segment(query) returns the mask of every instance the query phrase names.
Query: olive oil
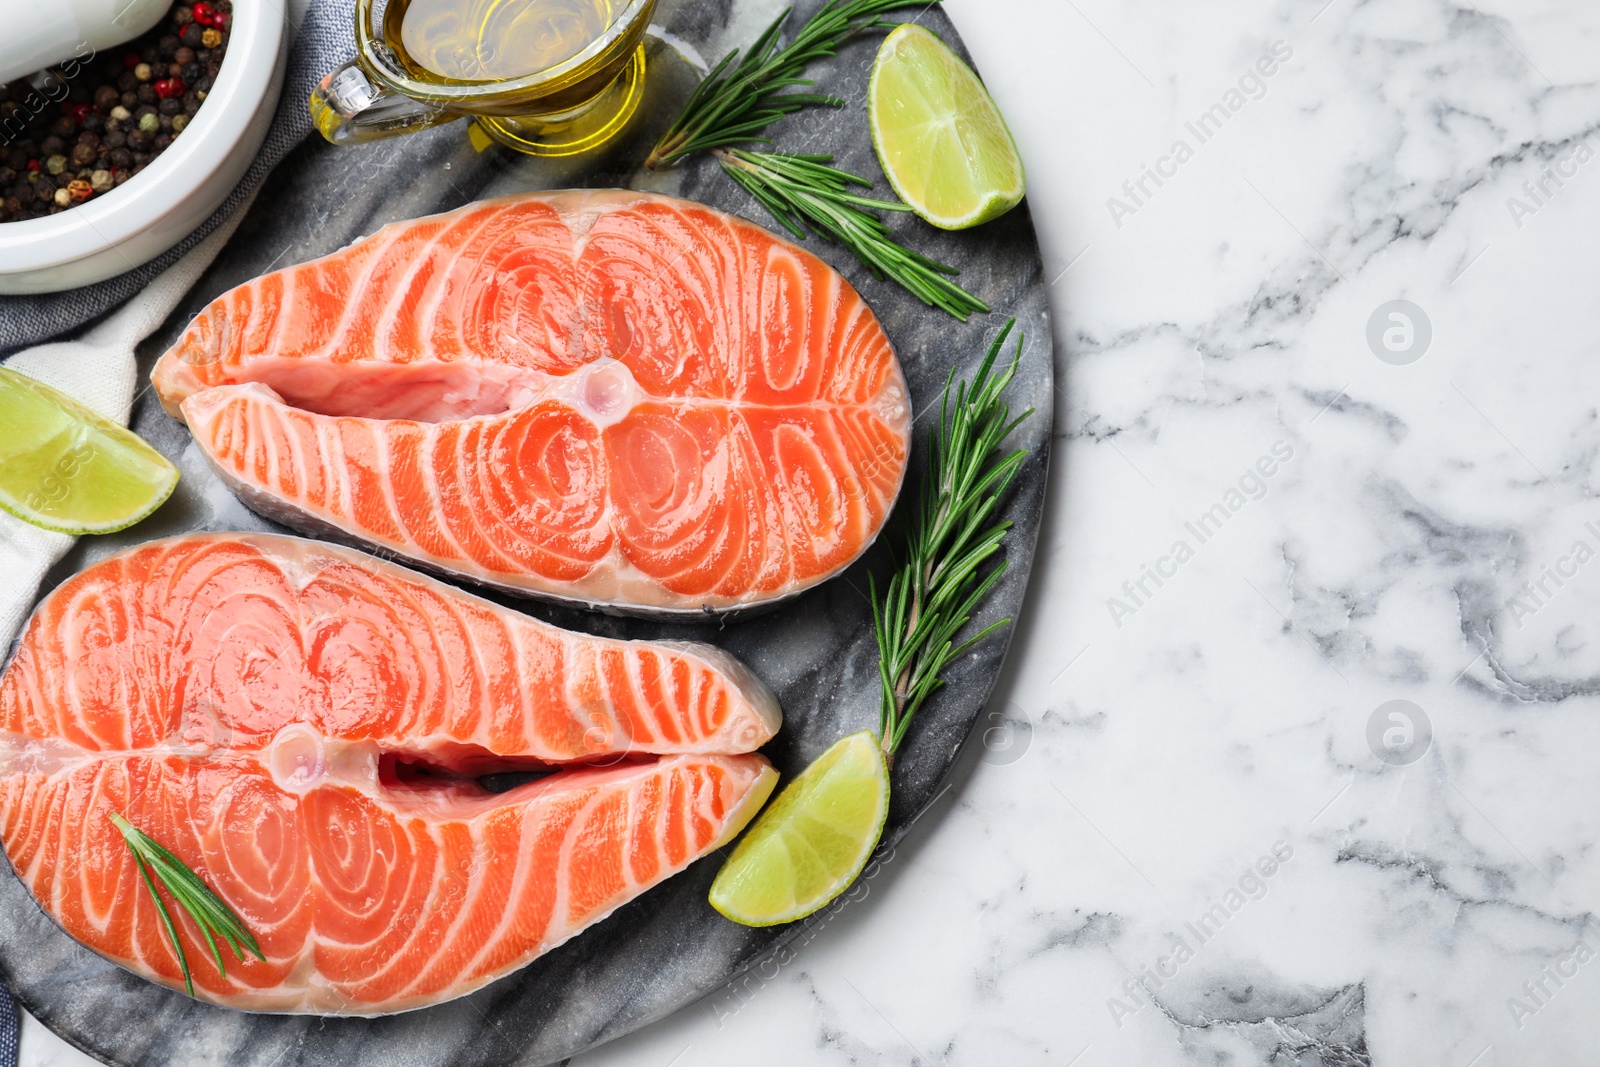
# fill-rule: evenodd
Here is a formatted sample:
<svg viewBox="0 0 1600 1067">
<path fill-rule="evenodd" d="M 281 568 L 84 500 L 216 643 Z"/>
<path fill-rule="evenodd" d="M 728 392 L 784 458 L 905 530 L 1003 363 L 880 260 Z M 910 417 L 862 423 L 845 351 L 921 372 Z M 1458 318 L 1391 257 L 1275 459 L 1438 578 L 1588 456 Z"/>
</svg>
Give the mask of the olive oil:
<svg viewBox="0 0 1600 1067">
<path fill-rule="evenodd" d="M 496 81 L 523 77 L 545 71 L 571 59 L 605 35 L 615 19 L 611 0 L 391 0 L 384 14 L 384 36 L 403 62 L 421 76 L 460 82 Z"/>
</svg>

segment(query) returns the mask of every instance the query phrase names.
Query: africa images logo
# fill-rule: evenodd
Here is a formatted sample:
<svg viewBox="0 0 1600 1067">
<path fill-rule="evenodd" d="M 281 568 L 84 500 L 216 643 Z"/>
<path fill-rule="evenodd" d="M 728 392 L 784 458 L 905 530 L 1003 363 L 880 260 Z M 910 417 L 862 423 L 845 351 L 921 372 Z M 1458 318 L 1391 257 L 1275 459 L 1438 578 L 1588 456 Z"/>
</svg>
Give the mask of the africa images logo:
<svg viewBox="0 0 1600 1067">
<path fill-rule="evenodd" d="M 1123 182 L 1122 197 L 1112 196 L 1106 202 L 1113 223 L 1119 230 L 1123 225 L 1124 219 L 1135 214 L 1152 200 L 1156 191 L 1178 175 L 1180 167 L 1195 157 L 1197 149 L 1217 136 L 1228 122 L 1251 102 L 1261 100 L 1268 92 L 1268 82 L 1294 55 L 1293 49 L 1286 41 L 1278 40 L 1237 79 L 1236 87 L 1230 87 L 1219 100 L 1193 119 L 1184 123 L 1184 128 L 1193 139 L 1179 137 L 1170 147 L 1168 153 L 1158 158 L 1153 166 L 1143 164 L 1140 176 Z"/>
</svg>

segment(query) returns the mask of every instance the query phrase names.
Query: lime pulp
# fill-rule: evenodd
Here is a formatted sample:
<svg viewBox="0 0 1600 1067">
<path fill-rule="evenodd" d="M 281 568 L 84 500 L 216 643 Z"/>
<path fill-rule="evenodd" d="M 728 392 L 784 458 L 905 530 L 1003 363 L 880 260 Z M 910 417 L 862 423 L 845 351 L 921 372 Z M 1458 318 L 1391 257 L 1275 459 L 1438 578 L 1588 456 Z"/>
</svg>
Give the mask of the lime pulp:
<svg viewBox="0 0 1600 1067">
<path fill-rule="evenodd" d="M 178 482 L 178 471 L 167 459 L 134 434 L 59 391 L 18 372 L 0 366 L 0 426 L 7 428 L 0 436 L 0 508 L 38 527 L 74 535 L 106 533 L 122 529 L 146 517 L 170 496 Z"/>
</svg>

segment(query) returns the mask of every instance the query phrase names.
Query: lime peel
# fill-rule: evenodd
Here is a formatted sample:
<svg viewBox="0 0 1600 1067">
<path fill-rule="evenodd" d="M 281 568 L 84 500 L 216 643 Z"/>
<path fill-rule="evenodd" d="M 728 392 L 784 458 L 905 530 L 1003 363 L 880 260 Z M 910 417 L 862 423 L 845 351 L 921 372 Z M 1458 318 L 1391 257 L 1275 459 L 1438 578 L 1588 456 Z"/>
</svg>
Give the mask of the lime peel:
<svg viewBox="0 0 1600 1067">
<path fill-rule="evenodd" d="M 107 533 L 126 528 L 148 516 L 172 494 L 178 481 L 178 468 L 139 437 L 63 393 L 19 372 L 0 367 L 0 423 L 7 431 L 0 439 L 0 508 L 38 528 L 74 535 Z"/>
</svg>

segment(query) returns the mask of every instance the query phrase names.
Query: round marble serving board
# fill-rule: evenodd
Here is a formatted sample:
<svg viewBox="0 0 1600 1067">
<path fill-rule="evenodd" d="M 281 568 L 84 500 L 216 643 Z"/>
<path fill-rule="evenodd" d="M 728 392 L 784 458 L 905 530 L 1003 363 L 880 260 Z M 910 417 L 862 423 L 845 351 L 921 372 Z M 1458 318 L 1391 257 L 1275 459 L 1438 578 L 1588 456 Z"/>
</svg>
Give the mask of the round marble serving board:
<svg viewBox="0 0 1600 1067">
<path fill-rule="evenodd" d="M 724 920 L 706 903 L 706 891 L 723 857 L 713 854 L 569 942 L 477 993 L 432 1008 L 381 1018 L 252 1015 L 199 1003 L 127 972 L 76 943 L 48 918 L 8 868 L 0 878 L 0 971 L 29 1011 L 72 1044 L 109 1064 L 374 1067 L 546 1065 L 634 1030 L 712 992 L 807 929 L 807 923 L 754 931 Z M 629 186 L 692 198 L 777 228 L 764 212 L 704 157 L 660 175 L 640 166 L 649 145 L 694 81 L 695 71 L 672 48 L 714 59 L 753 38 L 779 9 L 768 0 L 663 0 L 654 21 L 665 33 L 652 40 L 652 100 L 633 134 L 600 160 L 552 164 L 474 148 L 460 122 L 399 140 L 340 150 L 313 139 L 290 156 L 269 179 L 234 238 L 170 320 L 139 351 L 144 373 L 199 308 L 222 291 L 262 273 L 333 251 L 389 221 L 447 210 L 474 199 L 537 188 Z M 964 324 L 926 307 L 894 284 L 875 279 L 846 252 L 813 238 L 806 245 L 844 273 L 877 312 L 899 352 L 919 414 L 910 499 L 947 373 L 968 376 L 1008 317 L 1026 338 L 1012 405 L 1036 409 L 1013 439 L 1030 452 L 1004 508 L 1015 526 L 1004 547 L 1011 568 L 983 609 L 978 624 L 1021 610 L 1045 493 L 1053 402 L 1052 340 L 1039 252 L 1026 203 L 997 221 L 967 233 L 943 233 L 910 216 L 894 216 L 891 228 L 910 246 L 961 269 L 960 281 L 994 308 Z M 868 570 L 884 575 L 890 558 L 880 543 L 844 575 L 770 613 L 733 622 L 689 625 L 614 618 L 527 601 L 497 599 L 561 626 L 617 637 L 690 637 L 722 645 L 750 665 L 778 694 L 786 717 L 783 732 L 764 750 L 787 779 L 838 737 L 877 722 L 877 664 L 866 591 Z M 952 666 L 948 684 L 925 705 L 897 756 L 884 849 L 891 847 L 938 794 L 1000 672 L 1012 629 L 1006 628 Z M 277 528 L 239 506 L 200 459 L 181 424 L 166 416 L 147 388 L 136 399 L 133 428 L 181 465 L 184 480 L 174 498 L 147 521 L 118 536 L 84 539 L 48 578 L 46 589 L 93 560 L 133 543 L 190 531 Z M 772 130 L 783 150 L 835 153 L 839 165 L 887 187 L 871 147 L 862 101 L 880 34 L 871 34 L 811 68 L 820 86 L 848 100 L 845 110 L 814 109 L 786 119 Z M 906 11 L 959 50 L 959 39 L 940 7 Z M 801 0 L 796 16 L 807 16 L 821 0 Z"/>
</svg>

